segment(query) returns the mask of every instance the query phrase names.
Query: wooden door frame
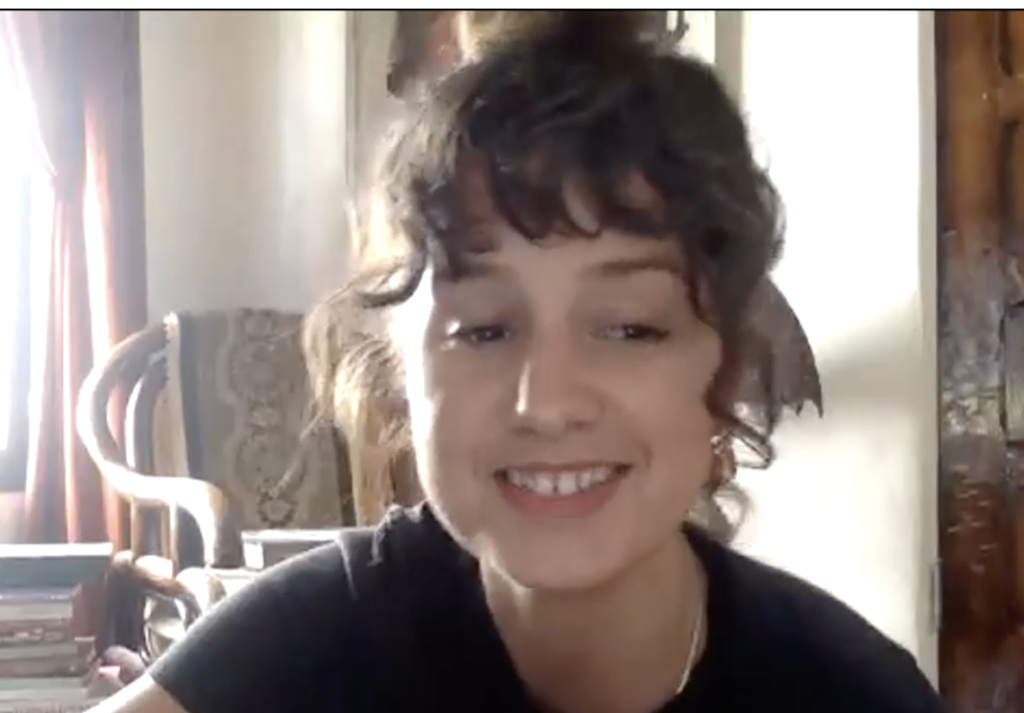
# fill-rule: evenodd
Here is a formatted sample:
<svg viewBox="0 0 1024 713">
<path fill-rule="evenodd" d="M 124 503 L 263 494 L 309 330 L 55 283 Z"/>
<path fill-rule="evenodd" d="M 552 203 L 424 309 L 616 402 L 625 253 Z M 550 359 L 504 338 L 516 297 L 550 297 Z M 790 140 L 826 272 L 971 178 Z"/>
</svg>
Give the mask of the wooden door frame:
<svg viewBox="0 0 1024 713">
<path fill-rule="evenodd" d="M 973 10 L 936 12 L 937 115 L 939 238 L 939 543 L 942 560 L 942 616 L 940 636 L 940 688 L 955 711 L 1024 712 L 1024 642 L 1016 630 L 1024 620 L 1024 349 L 1024 283 L 1020 278 L 1022 247 L 1019 229 L 1024 219 L 1024 191 L 1012 188 L 1024 185 L 1024 174 L 1013 174 L 1013 164 L 1024 166 L 1024 141 L 1012 127 L 1024 117 L 1024 13 Z"/>
</svg>

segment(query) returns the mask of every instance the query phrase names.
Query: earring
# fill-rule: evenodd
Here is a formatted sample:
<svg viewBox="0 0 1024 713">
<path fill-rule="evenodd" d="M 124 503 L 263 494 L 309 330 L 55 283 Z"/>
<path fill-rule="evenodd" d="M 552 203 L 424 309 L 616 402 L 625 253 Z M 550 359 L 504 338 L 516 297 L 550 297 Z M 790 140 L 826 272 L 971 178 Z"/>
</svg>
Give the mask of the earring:
<svg viewBox="0 0 1024 713">
<path fill-rule="evenodd" d="M 722 432 L 711 438 L 712 454 L 712 461 L 711 472 L 708 485 L 712 491 L 733 480 L 736 474 L 736 464 L 735 455 L 731 445 L 729 436 L 727 432 Z"/>
</svg>

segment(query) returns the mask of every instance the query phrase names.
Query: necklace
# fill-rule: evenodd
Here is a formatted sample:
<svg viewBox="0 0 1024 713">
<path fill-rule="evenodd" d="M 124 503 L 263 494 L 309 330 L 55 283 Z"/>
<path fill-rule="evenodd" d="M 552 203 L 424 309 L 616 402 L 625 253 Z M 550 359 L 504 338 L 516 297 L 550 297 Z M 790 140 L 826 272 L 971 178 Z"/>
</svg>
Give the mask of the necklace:
<svg viewBox="0 0 1024 713">
<path fill-rule="evenodd" d="M 702 601 L 700 601 L 692 631 L 691 636 L 688 654 L 676 691 L 676 695 L 682 693 L 689 681 L 693 669 L 695 665 L 700 642 L 705 624 L 705 608 Z"/>
</svg>

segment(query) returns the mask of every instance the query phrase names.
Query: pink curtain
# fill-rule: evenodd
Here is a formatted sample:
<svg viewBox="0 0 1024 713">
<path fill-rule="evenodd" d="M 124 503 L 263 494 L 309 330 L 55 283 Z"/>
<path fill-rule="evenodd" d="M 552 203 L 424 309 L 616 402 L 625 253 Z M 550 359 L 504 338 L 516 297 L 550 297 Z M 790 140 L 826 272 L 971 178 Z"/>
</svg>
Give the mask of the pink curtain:
<svg viewBox="0 0 1024 713">
<path fill-rule="evenodd" d="M 88 370 L 117 342 L 145 324 L 146 303 L 138 11 L 2 11 L 0 37 L 36 131 L 38 154 L 54 192 L 52 229 L 32 235 L 33 249 L 48 253 L 48 270 L 35 274 L 32 289 L 32 369 L 29 458 L 26 485 L 26 540 L 40 542 L 112 540 L 118 546 L 124 542 L 119 509 L 78 439 L 73 425 L 77 395 Z"/>
</svg>

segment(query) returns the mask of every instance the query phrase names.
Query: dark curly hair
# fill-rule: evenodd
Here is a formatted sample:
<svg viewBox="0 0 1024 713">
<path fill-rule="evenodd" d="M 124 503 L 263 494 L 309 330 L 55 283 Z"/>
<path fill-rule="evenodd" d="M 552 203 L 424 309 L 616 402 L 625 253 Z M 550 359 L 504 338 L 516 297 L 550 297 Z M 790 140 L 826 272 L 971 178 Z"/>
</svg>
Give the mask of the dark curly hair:
<svg viewBox="0 0 1024 713">
<path fill-rule="evenodd" d="M 361 226 L 360 271 L 355 282 L 326 301 L 310 319 L 306 337 L 316 391 L 325 412 L 350 426 L 371 403 L 391 426 L 385 447 L 399 448 L 404 416 L 399 365 L 382 330 L 366 320 L 368 314 L 404 302 L 416 289 L 427 268 L 458 271 L 473 234 L 465 194 L 467 174 L 481 171 L 496 214 L 529 241 L 539 242 L 556 232 L 593 240 L 606 226 L 679 244 L 689 273 L 690 298 L 699 316 L 715 328 L 722 341 L 723 360 L 705 398 L 708 410 L 731 436 L 751 449 L 760 466 L 772 460 L 771 423 L 738 417 L 734 400 L 738 381 L 760 345 L 750 343 L 746 319 L 751 300 L 781 251 L 782 207 L 773 183 L 754 159 L 744 118 L 711 67 L 666 45 L 648 31 L 643 12 L 561 11 L 545 13 L 546 21 L 526 23 L 527 31 L 498 33 L 477 48 L 472 57 L 407 102 L 406 112 L 388 135 L 369 217 Z M 580 225 L 566 204 L 565 186 L 571 181 L 594 200 L 600 225 Z M 656 208 L 631 201 L 626 187 L 640 176 L 659 198 Z"/>
</svg>

